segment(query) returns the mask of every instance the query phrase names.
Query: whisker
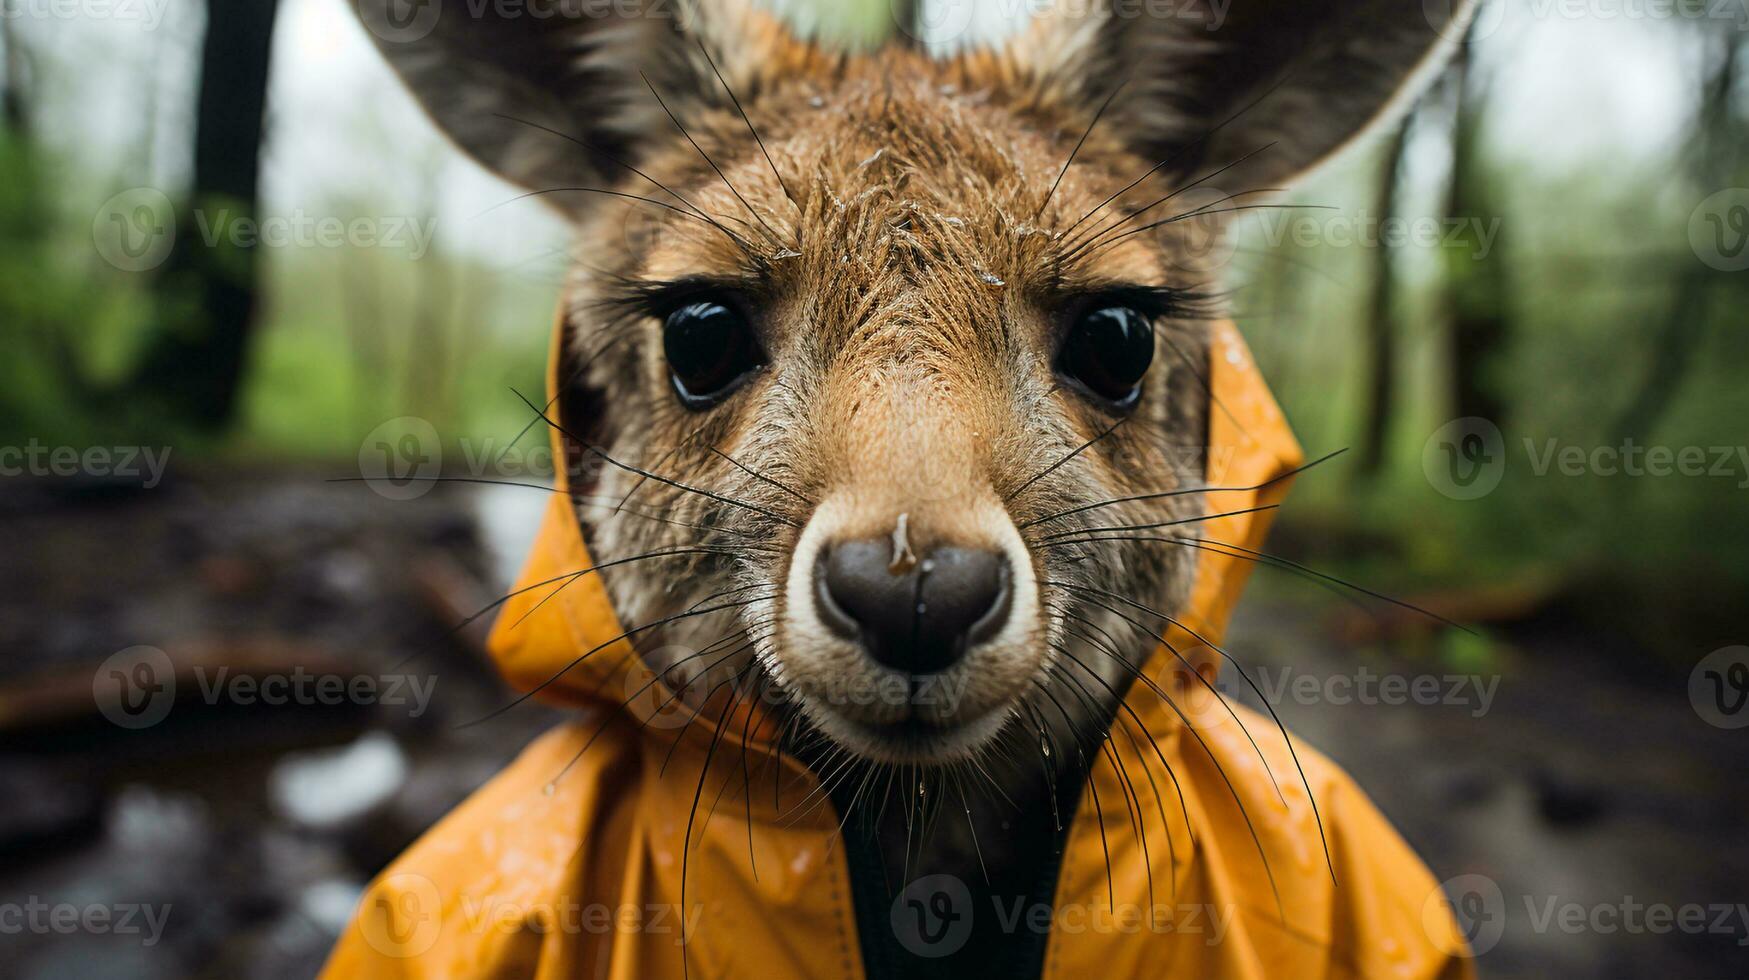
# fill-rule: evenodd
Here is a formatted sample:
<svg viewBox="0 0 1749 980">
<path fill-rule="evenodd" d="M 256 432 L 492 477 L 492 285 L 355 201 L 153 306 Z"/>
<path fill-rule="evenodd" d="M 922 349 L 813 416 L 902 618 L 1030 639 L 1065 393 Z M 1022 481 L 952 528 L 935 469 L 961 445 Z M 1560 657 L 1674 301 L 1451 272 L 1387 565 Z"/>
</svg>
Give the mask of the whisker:
<svg viewBox="0 0 1749 980">
<path fill-rule="evenodd" d="M 639 74 L 663 110 L 687 140 L 717 175 L 734 196 L 750 214 L 762 225 L 775 241 L 782 241 L 782 237 L 771 226 L 751 205 L 732 184 L 722 170 L 697 142 L 662 98 L 659 92 L 646 74 L 640 69 Z"/>
<path fill-rule="evenodd" d="M 1127 86 L 1129 79 L 1125 79 L 1103 101 L 1094 115 L 1089 125 L 1075 145 L 1057 177 L 1035 211 L 1033 220 L 1036 221 L 1050 201 L 1075 160 L 1079 152 L 1110 105 L 1120 92 Z"/>
<path fill-rule="evenodd" d="M 1204 143 L 1234 121 L 1253 109 L 1288 81 L 1292 72 L 1282 75 L 1250 102 L 1188 143 L 1085 214 L 1061 234 L 1066 235 L 1099 211 L 1155 173 L 1183 158 L 1194 149 Z"/>
<path fill-rule="evenodd" d="M 1148 530 L 1206 522 L 1217 519 L 1273 510 L 1279 508 L 1280 504 L 1269 504 L 1229 511 L 1219 512 L 1147 524 L 1099 526 L 1069 530 L 1046 535 L 1044 541 L 1050 543 L 1058 542 L 1062 539 L 1082 535 L 1090 535 L 1102 533 Z"/>
<path fill-rule="evenodd" d="M 1119 218 L 1114 222 L 1098 226 L 1070 246 L 1068 258 L 1078 255 L 1090 244 L 1097 241 L 1111 231 L 1137 218 L 1148 211 L 1242 164 L 1276 145 L 1276 141 L 1272 141 L 1201 177 L 1175 189 L 1166 195 L 1137 210 Z M 1251 191 L 1246 193 L 1261 193 L 1266 191 Z M 1271 191 L 1281 189 L 1272 187 Z"/>
<path fill-rule="evenodd" d="M 1269 713 L 1290 753 L 1301 782 L 1306 790 L 1318 827 L 1327 863 L 1333 883 L 1336 875 L 1314 793 L 1293 745 L 1292 738 L 1272 704 L 1246 671 L 1243 664 L 1221 646 L 1174 618 L 1143 604 L 1106 590 L 1088 588 L 1084 590 L 1109 597 L 1155 616 L 1168 624 L 1182 629 L 1199 642 L 1215 650 L 1240 674 Z M 1278 796 L 1282 795 L 1277 785 Z M 1079 587 L 1068 587 L 1079 591 Z M 1272 784 L 1275 778 L 1271 773 Z"/>
<path fill-rule="evenodd" d="M 1085 784 L 1089 791 L 1095 808 L 1095 821 L 1099 830 L 1107 877 L 1108 889 L 1108 906 L 1115 909 L 1115 893 L 1109 844 L 1106 834 L 1104 817 L 1096 782 L 1086 761 L 1084 750 L 1077 746 L 1077 752 L 1083 772 L 1086 778 Z M 1051 701 L 1064 716 L 1065 722 L 1069 722 L 1067 713 L 1055 698 L 1047 693 Z M 1058 673 L 1047 666 L 1047 673 L 1054 676 Z M 1071 731 L 1075 726 L 1070 722 Z"/>
<path fill-rule="evenodd" d="M 1236 787 L 1215 754 L 1200 733 L 1173 700 L 1161 690 L 1162 700 L 1177 716 L 1183 724 L 1185 730 L 1193 736 L 1201 747 L 1222 780 L 1239 809 L 1255 847 L 1263 863 L 1266 876 L 1270 884 L 1280 918 L 1285 922 L 1285 911 L 1267 854 L 1262 845 L 1260 837 Z M 1158 686 L 1141 671 L 1136 670 L 1135 677 L 1158 691 Z M 1244 724 L 1240 722 L 1241 731 L 1245 729 Z M 1167 650 L 1173 650 L 1171 646 L 1167 644 Z M 1129 663 L 1120 657 L 1120 662 Z M 1215 694 L 1220 697 L 1218 690 Z"/>
<path fill-rule="evenodd" d="M 736 94 L 726 81 L 702 40 L 696 40 L 698 47 L 726 92 L 758 145 L 785 196 L 800 214 L 805 211 L 793 195 L 755 127 L 748 116 Z"/>
<path fill-rule="evenodd" d="M 1098 242 L 1090 248 L 1089 252 L 1110 246 L 1124 239 L 1170 224 L 1196 217 L 1253 210 L 1290 210 L 1294 209 L 1317 210 L 1340 210 L 1337 206 L 1290 204 L 1254 204 L 1212 209 L 1207 206 L 1144 225 Z M 1227 199 L 1235 198 L 1243 195 L 1230 195 Z"/>
<path fill-rule="evenodd" d="M 1147 843 L 1145 825 L 1140 799 L 1120 757 L 1112 747 L 1109 727 L 1099 746 L 1113 765 L 1125 796 L 1126 810 L 1131 817 L 1132 829 L 1138 840 L 1143 854 L 1150 908 L 1154 905 L 1152 864 Z M 1089 674 L 1115 699 L 1121 701 L 1108 685 L 1066 648 L 1059 644 L 1052 644 L 1073 663 Z M 1064 673 L 1064 677 L 1079 689 L 1091 711 L 1097 707 L 1097 701 L 1082 683 L 1071 674 Z M 1165 825 L 1162 811 L 1163 827 L 1170 837 L 1170 827 Z"/>
<path fill-rule="evenodd" d="M 1343 448 L 1291 469 L 1260 483 L 1247 486 L 1200 486 L 1115 498 L 1082 505 L 1064 510 L 1020 524 L 1018 529 L 1023 531 L 1037 525 L 1097 509 L 1133 502 L 1161 499 L 1200 493 L 1233 492 L 1252 492 L 1262 490 L 1300 474 L 1345 453 L 1347 449 Z"/>
<path fill-rule="evenodd" d="M 1087 449 L 1108 436 L 1126 421 L 1130 416 L 1125 416 L 1120 418 L 1098 434 L 1021 484 L 1018 488 L 1003 498 L 1004 503 L 1011 501 L 1036 483 L 1073 459 Z"/>
<path fill-rule="evenodd" d="M 796 528 L 801 527 L 798 523 L 784 516 L 749 503 L 737 500 L 703 489 L 689 486 L 613 458 L 604 450 L 581 439 L 553 420 L 513 387 L 512 392 L 548 424 L 615 467 L 640 475 L 680 490 L 700 495 L 716 501 L 745 509 L 777 522 Z"/>
<path fill-rule="evenodd" d="M 706 212 L 671 188 L 651 177 L 643 171 L 607 152 L 598 146 L 573 136 L 532 121 L 500 113 L 492 113 L 496 117 L 531 127 L 569 141 L 588 150 L 642 178 L 681 202 L 728 237 L 750 258 L 755 254 L 749 243 L 718 222 Z"/>
<path fill-rule="evenodd" d="M 815 502 L 810 498 L 786 485 L 742 463 L 738 460 L 713 446 L 707 446 L 708 451 L 723 459 L 754 478 L 792 495 L 805 504 L 813 506 Z"/>
<path fill-rule="evenodd" d="M 561 677 L 596 653 L 631 636 L 681 620 L 727 609 L 740 608 L 767 600 L 761 597 L 691 610 L 667 616 L 628 630 L 594 647 L 575 658 L 553 675 L 505 705 L 476 720 L 462 724 L 458 728 L 470 728 L 494 719 L 534 697 L 558 681 Z"/>
<path fill-rule="evenodd" d="M 1126 622 L 1151 641 L 1156 640 L 1170 652 L 1219 702 L 1245 735 L 1269 778 L 1272 789 L 1276 792 L 1281 803 L 1286 807 L 1285 797 L 1263 751 L 1227 698 L 1179 651 L 1150 628 L 1110 606 L 1093 599 L 1084 599 L 1088 603 L 1103 609 Z M 1076 592 L 1090 592 L 1103 595 L 1103 591 L 1041 580 L 1039 585 L 1058 588 Z M 1138 666 L 1135 672 L 1139 677 L 1142 673 Z"/>
</svg>

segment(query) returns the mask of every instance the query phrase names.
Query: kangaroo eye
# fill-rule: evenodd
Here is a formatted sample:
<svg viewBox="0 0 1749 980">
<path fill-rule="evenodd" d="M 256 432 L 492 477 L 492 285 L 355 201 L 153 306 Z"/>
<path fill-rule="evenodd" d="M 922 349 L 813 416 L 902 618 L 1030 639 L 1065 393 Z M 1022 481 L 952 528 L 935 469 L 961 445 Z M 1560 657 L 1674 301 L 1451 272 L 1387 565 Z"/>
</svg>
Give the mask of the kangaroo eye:
<svg viewBox="0 0 1749 980">
<path fill-rule="evenodd" d="M 677 308 L 666 317 L 664 328 L 664 347 L 673 385 L 683 404 L 689 409 L 700 410 L 710 407 L 729 395 L 762 364 L 762 355 L 747 319 L 737 310 L 720 302 L 700 301 Z"/>
<path fill-rule="evenodd" d="M 1058 371 L 1087 392 L 1113 409 L 1126 410 L 1140 399 L 1140 383 L 1152 361 L 1154 348 L 1152 324 L 1146 315 L 1130 307 L 1114 306 L 1094 309 L 1082 315 L 1069 331 L 1059 356 Z"/>
</svg>

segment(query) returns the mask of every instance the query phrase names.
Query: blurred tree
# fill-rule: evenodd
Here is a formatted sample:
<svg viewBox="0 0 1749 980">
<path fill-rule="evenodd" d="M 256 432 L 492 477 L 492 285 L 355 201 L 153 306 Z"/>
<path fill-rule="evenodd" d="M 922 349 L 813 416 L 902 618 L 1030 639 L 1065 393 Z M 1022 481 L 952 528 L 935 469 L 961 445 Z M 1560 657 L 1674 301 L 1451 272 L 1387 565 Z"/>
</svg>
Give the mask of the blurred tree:
<svg viewBox="0 0 1749 980">
<path fill-rule="evenodd" d="M 272 37 L 278 0 L 210 0 L 203 48 L 195 130 L 193 187 L 189 206 L 183 209 L 175 247 L 159 280 L 155 335 L 135 379 L 152 406 L 180 423 L 211 431 L 221 430 L 234 419 L 257 308 L 257 261 L 255 244 L 228 246 L 226 232 L 238 222 L 254 221 L 258 208 L 257 192 Z"/>
<path fill-rule="evenodd" d="M 11 133 L 27 132 L 28 120 L 26 113 L 28 76 L 27 54 L 15 34 L 13 0 L 0 0 L 0 61 L 3 61 L 4 70 L 0 77 L 0 123 Z"/>
<path fill-rule="evenodd" d="M 1389 424 L 1395 398 L 1397 363 L 1396 324 L 1395 320 L 1396 274 L 1393 249 L 1381 238 L 1373 249 L 1374 265 L 1368 317 L 1368 345 L 1362 356 L 1367 358 L 1366 404 L 1363 409 L 1363 432 L 1357 451 L 1357 476 L 1369 479 L 1377 477 L 1384 468 L 1388 444 Z M 1406 116 L 1391 134 L 1381 159 L 1374 205 L 1374 218 L 1382 229 L 1394 214 L 1411 119 Z"/>
<path fill-rule="evenodd" d="M 1719 281 L 1716 272 L 1703 264 L 1683 260 L 1676 265 L 1669 309 L 1652 339 L 1647 372 L 1636 393 L 1614 423 L 1615 439 L 1647 439 L 1677 394 L 1708 323 L 1707 306 L 1711 287 Z M 1733 97 L 1741 75 L 1741 63 L 1744 47 L 1734 24 L 1715 26 L 1703 41 L 1706 58 L 1699 76 L 1698 108 L 1681 163 L 1702 196 L 1731 185 L 1736 176 L 1745 135 L 1733 112 Z"/>
<path fill-rule="evenodd" d="M 1493 225 L 1499 213 L 1493 205 L 1486 154 L 1481 137 L 1490 89 L 1474 57 L 1477 38 L 1472 34 L 1459 49 L 1445 78 L 1451 109 L 1451 162 L 1445 213 L 1458 230 L 1444 250 L 1453 409 L 1457 417 L 1480 417 L 1501 425 L 1507 412 L 1495 375 L 1500 353 L 1508 341 L 1507 303 L 1508 292 L 1503 260 L 1498 251 L 1505 236 L 1499 236 L 1486 248 L 1478 229 Z"/>
</svg>

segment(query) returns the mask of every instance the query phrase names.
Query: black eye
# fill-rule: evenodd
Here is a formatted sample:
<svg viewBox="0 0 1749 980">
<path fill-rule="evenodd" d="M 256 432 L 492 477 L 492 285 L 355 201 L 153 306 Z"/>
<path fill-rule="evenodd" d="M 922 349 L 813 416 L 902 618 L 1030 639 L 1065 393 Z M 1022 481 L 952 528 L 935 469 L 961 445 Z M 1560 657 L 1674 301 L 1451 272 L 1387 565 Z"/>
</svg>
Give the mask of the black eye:
<svg viewBox="0 0 1749 980">
<path fill-rule="evenodd" d="M 1092 395 L 1118 409 L 1128 409 L 1140 398 L 1140 383 L 1151 363 L 1154 351 L 1152 324 L 1146 315 L 1130 307 L 1112 306 L 1094 309 L 1082 315 L 1069 331 L 1059 356 L 1058 370 Z"/>
<path fill-rule="evenodd" d="M 716 301 L 699 301 L 680 307 L 667 316 L 664 327 L 664 350 L 676 391 L 685 407 L 697 410 L 709 407 L 730 394 L 763 362 L 761 352 L 745 317 L 735 308 Z"/>
</svg>

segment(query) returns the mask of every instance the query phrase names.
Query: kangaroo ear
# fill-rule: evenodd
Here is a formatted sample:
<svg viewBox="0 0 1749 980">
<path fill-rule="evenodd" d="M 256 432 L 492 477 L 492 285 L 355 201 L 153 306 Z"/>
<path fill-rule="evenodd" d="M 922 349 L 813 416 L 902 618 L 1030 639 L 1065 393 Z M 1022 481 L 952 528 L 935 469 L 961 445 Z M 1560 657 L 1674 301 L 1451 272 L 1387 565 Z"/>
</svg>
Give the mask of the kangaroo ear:
<svg viewBox="0 0 1749 980">
<path fill-rule="evenodd" d="M 1401 102 L 1439 67 L 1467 24 L 1476 0 L 1184 0 L 1162 6 L 1143 0 L 1057 0 L 1057 4 L 1011 44 L 1008 54 L 1050 100 L 1076 103 L 1093 112 L 1116 91 L 1101 126 L 1126 134 L 1138 153 L 1153 161 L 1174 161 L 1162 169 L 1178 175 L 1223 166 L 1260 150 L 1220 181 L 1224 190 L 1278 185 L 1311 168 Z"/>
<path fill-rule="evenodd" d="M 640 156 L 641 142 L 674 126 L 649 87 L 682 119 L 702 106 L 729 105 L 729 98 L 711 64 L 737 89 L 776 46 L 792 42 L 774 18 L 751 9 L 744 0 L 717 0 L 706 16 L 692 0 L 566 0 L 510 5 L 437 0 L 351 0 L 370 36 L 436 124 L 465 152 L 492 171 L 534 192 L 563 187 L 607 187 L 622 180 Z M 591 194 L 551 194 L 547 200 L 574 217 L 589 207 Z"/>
</svg>

